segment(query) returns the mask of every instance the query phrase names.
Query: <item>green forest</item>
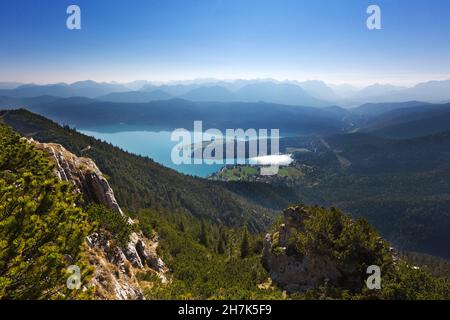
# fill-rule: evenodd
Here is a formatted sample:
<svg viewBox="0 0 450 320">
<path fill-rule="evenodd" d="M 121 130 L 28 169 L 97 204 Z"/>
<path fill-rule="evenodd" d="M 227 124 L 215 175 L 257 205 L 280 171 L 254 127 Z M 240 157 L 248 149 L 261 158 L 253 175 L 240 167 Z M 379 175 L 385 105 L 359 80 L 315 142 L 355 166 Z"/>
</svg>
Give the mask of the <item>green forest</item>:
<svg viewBox="0 0 450 320">
<path fill-rule="evenodd" d="M 66 289 L 67 267 L 74 264 L 82 265 L 83 287 L 89 288 L 88 282 L 93 271 L 84 257 L 86 235 L 100 228 L 112 235 L 117 246 L 125 246 L 132 230 L 140 230 L 149 238 L 159 235 L 158 253 L 169 268 L 169 283 L 162 283 L 154 273 L 140 273 L 138 277 L 147 299 L 450 299 L 450 287 L 448 275 L 449 265 L 447 261 L 412 253 L 403 253 L 401 261 L 394 263 L 388 251 L 389 245 L 384 239 L 380 247 L 380 235 L 364 220 L 355 220 L 336 209 L 310 207 L 312 215 L 304 231 L 290 240 L 289 253 L 300 257 L 314 249 L 329 257 L 344 269 L 360 270 L 368 256 L 384 268 L 382 291 L 368 291 L 361 282 L 356 285 L 343 279 L 341 283 L 327 283 L 303 293 L 288 293 L 270 280 L 270 275 L 261 262 L 264 232 L 272 232 L 281 224 L 277 209 L 286 204 L 286 200 L 278 201 L 279 192 L 270 193 L 275 203 L 271 209 L 262 205 L 271 198 L 258 201 L 258 196 L 246 190 L 245 184 L 225 188 L 222 183 L 182 176 L 147 159 L 132 155 L 99 141 L 82 135 L 67 127 L 60 127 L 54 124 L 52 130 L 42 130 L 42 124 L 49 124 L 44 118 L 35 116 L 21 132 L 36 130 L 35 139 L 60 143 L 78 155 L 88 145 L 94 146 L 87 156 L 91 156 L 108 176 L 126 213 L 138 223 L 131 228 L 125 221 L 103 207 L 95 204 L 85 205 L 69 184 L 58 181 L 53 172 L 53 164 L 42 154 L 4 124 L 0 124 L 0 234 L 0 299 L 87 299 L 95 297 L 92 290 L 70 290 Z"/>
</svg>

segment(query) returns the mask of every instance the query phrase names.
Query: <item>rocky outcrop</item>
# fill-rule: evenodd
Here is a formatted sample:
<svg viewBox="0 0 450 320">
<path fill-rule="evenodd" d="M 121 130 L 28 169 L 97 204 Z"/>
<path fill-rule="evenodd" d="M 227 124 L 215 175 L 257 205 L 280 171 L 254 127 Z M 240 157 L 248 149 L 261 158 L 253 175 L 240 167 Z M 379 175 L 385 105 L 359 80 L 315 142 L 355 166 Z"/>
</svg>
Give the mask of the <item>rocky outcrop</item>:
<svg viewBox="0 0 450 320">
<path fill-rule="evenodd" d="M 263 265 L 269 271 L 272 281 L 284 288 L 287 292 L 304 291 L 317 287 L 320 284 L 327 280 L 338 280 L 340 273 L 333 261 L 324 256 L 306 253 L 304 256 L 292 255 L 287 252 L 288 242 L 292 232 L 303 232 L 303 221 L 309 217 L 310 212 L 304 208 L 300 207 L 295 208 L 290 208 L 284 211 L 284 223 L 280 226 L 278 231 L 272 234 L 267 234 L 264 240 L 263 255 Z"/>
<path fill-rule="evenodd" d="M 123 213 L 115 198 L 114 193 L 107 180 L 98 168 L 93 160 L 83 157 L 79 157 L 68 151 L 62 145 L 51 143 L 40 143 L 32 139 L 27 140 L 34 145 L 38 149 L 44 151 L 55 165 L 55 173 L 61 180 L 71 182 L 83 196 L 84 200 L 88 203 L 99 203 L 104 205 L 108 208 L 122 215 Z"/>
<path fill-rule="evenodd" d="M 363 219 L 354 219 L 336 208 L 330 208 L 297 206 L 284 210 L 284 220 L 274 233 L 265 236 L 263 251 L 263 265 L 269 271 L 272 281 L 276 283 L 289 292 L 298 292 L 317 289 L 315 293 L 323 294 L 327 292 L 332 294 L 343 290 L 347 292 L 362 293 L 367 287 L 368 274 L 372 274 L 373 267 L 378 267 L 385 275 L 395 271 L 396 266 L 399 260 L 394 249 Z"/>
<path fill-rule="evenodd" d="M 347 290 L 351 292 L 360 292 L 366 285 L 367 274 L 369 266 L 383 267 L 385 271 L 392 269 L 396 261 L 395 256 L 389 246 L 371 226 L 364 220 L 354 219 L 335 208 L 310 207 L 298 206 L 284 210 L 284 221 L 275 232 L 265 237 L 263 249 L 263 266 L 268 270 L 273 281 L 289 292 L 300 291 L 305 291 L 309 289 L 326 289 L 337 288 Z"/>
<path fill-rule="evenodd" d="M 158 256 L 156 252 L 158 241 L 157 236 L 153 239 L 148 239 L 139 231 L 131 234 L 129 243 L 123 248 L 114 245 L 112 239 L 107 234 L 99 233 L 94 233 L 88 236 L 86 240 L 88 249 L 88 259 L 90 264 L 95 267 L 92 283 L 96 288 L 96 294 L 99 299 L 144 299 L 143 293 L 136 278 L 136 274 L 141 271 L 146 272 L 153 272 L 159 275 L 163 283 L 168 281 L 165 276 L 166 268 L 164 263 Z M 55 165 L 55 175 L 62 180 L 70 182 L 81 195 L 86 203 L 96 203 L 101 204 L 120 215 L 125 216 L 116 199 L 114 193 L 107 180 L 92 159 L 77 156 L 67 150 L 59 144 L 47 143 L 41 143 L 29 138 L 28 141 L 38 149 L 46 153 Z M 128 218 L 128 223 L 133 224 L 132 220 Z"/>
</svg>

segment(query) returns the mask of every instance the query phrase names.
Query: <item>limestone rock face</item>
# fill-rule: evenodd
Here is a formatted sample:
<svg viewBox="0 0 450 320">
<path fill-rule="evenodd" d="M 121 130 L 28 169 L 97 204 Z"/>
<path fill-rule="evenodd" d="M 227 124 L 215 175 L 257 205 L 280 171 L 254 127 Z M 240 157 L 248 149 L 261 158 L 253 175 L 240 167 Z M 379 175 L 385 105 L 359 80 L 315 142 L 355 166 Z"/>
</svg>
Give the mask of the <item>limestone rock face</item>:
<svg viewBox="0 0 450 320">
<path fill-rule="evenodd" d="M 156 252 L 158 244 L 157 238 L 152 240 L 148 239 L 139 231 L 131 234 L 129 243 L 123 248 L 112 245 L 112 241 L 107 235 L 100 233 L 94 233 L 88 236 L 86 240 L 89 250 L 88 255 L 90 264 L 96 268 L 92 283 L 96 286 L 97 297 L 101 299 L 144 299 L 143 293 L 136 278 L 136 273 L 140 271 L 156 272 L 164 283 L 168 281 L 165 276 L 166 268 L 164 263 L 158 256 Z M 86 203 L 96 203 L 101 204 L 120 215 L 125 216 L 116 199 L 114 193 L 107 180 L 92 160 L 88 158 L 78 157 L 67 150 L 59 144 L 47 143 L 40 143 L 32 139 L 27 141 L 48 155 L 51 161 L 55 163 L 55 175 L 63 181 L 69 181 L 82 196 Z M 127 219 L 130 224 L 134 223 L 131 219 Z"/>
<path fill-rule="evenodd" d="M 302 258 L 294 255 L 289 255 L 287 251 L 288 241 L 292 231 L 302 232 L 303 228 L 303 221 L 308 218 L 309 213 L 306 209 L 299 207 L 295 208 L 290 208 L 284 211 L 284 224 L 281 225 L 278 231 L 272 234 L 267 234 L 264 240 L 263 255 L 263 265 L 268 270 L 273 281 L 289 292 L 304 291 L 315 288 L 326 280 L 336 281 L 341 275 L 334 262 L 326 257 L 307 252 Z"/>
<path fill-rule="evenodd" d="M 96 165 L 94 161 L 88 158 L 78 157 L 68 151 L 62 146 L 58 144 L 48 143 L 41 143 L 29 138 L 29 142 L 33 144 L 36 148 L 41 150 L 48 154 L 50 158 L 55 164 L 55 173 L 61 180 L 71 182 L 83 196 L 84 200 L 89 203 L 92 202 L 103 204 L 108 208 L 122 215 L 123 213 L 115 198 L 114 193 L 108 182 Z"/>
</svg>

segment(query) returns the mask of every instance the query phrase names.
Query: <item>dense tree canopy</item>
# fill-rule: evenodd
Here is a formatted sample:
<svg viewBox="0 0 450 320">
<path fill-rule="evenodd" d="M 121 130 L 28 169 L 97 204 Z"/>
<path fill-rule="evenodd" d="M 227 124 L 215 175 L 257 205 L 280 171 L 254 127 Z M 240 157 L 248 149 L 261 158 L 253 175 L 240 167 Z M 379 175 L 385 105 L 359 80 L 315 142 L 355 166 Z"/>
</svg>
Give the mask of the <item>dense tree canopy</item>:
<svg viewBox="0 0 450 320">
<path fill-rule="evenodd" d="M 78 290 L 71 291 L 66 288 L 66 281 L 69 275 L 65 270 L 71 265 L 76 265 L 85 271 L 82 260 L 82 246 L 89 229 L 85 213 L 77 206 L 78 196 L 73 193 L 69 184 L 60 182 L 53 173 L 53 169 L 48 160 L 39 152 L 4 125 L 0 123 L 0 298 L 13 299 L 40 299 L 73 297 L 79 294 Z"/>
</svg>

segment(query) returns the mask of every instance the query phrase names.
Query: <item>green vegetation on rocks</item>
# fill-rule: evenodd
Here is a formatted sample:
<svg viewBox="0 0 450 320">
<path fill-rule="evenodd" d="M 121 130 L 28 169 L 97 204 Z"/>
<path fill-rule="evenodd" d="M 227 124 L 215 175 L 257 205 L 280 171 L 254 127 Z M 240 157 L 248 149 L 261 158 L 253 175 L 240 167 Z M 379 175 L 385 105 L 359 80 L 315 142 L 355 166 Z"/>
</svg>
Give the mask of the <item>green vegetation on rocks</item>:
<svg viewBox="0 0 450 320">
<path fill-rule="evenodd" d="M 83 243 L 90 229 L 86 214 L 77 205 L 79 198 L 72 190 L 70 184 L 59 181 L 53 173 L 53 167 L 41 152 L 37 150 L 0 122 L 0 299 L 51 299 L 87 297 L 88 293 L 82 293 L 78 290 L 69 290 L 66 286 L 66 280 L 70 275 L 66 269 L 71 265 L 77 265 L 82 271 L 81 279 L 87 280 L 89 271 L 83 259 Z"/>
</svg>

